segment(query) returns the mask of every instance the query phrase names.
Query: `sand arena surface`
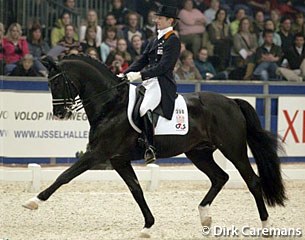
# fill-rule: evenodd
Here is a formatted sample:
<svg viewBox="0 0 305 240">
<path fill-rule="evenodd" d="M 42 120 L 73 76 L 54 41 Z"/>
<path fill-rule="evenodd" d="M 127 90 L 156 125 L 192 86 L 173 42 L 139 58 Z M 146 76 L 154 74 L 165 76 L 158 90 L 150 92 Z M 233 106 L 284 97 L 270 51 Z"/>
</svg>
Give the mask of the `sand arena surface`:
<svg viewBox="0 0 305 240">
<path fill-rule="evenodd" d="M 138 239 L 139 232 L 145 223 L 139 208 L 123 182 L 72 182 L 62 187 L 46 202 L 41 205 L 37 211 L 31 211 L 20 206 L 22 203 L 35 195 L 26 191 L 28 183 L 0 182 L 0 207 L 1 214 L 0 239 L 15 240 L 79 240 L 84 239 L 88 240 L 115 239 Z M 146 192 L 145 187 L 146 183 L 142 181 L 145 196 L 156 221 L 151 231 L 151 239 L 215 239 L 211 236 L 202 236 L 199 214 L 197 209 L 198 205 L 208 190 L 209 184 L 197 181 L 169 182 L 160 182 L 160 188 L 154 192 Z M 254 199 L 246 187 L 245 189 L 223 189 L 216 198 L 211 208 L 211 212 L 213 220 L 213 226 L 225 226 L 229 228 L 233 225 L 240 229 L 244 226 L 257 227 L 261 226 Z M 272 226 L 283 228 L 287 227 L 294 228 L 301 228 L 303 232 L 303 237 L 297 239 L 305 239 L 305 181 L 287 181 L 286 186 L 289 199 L 285 207 L 268 208 Z M 43 183 L 43 189 L 51 183 Z M 249 239 L 261 239 L 259 238 L 245 238 Z"/>
</svg>

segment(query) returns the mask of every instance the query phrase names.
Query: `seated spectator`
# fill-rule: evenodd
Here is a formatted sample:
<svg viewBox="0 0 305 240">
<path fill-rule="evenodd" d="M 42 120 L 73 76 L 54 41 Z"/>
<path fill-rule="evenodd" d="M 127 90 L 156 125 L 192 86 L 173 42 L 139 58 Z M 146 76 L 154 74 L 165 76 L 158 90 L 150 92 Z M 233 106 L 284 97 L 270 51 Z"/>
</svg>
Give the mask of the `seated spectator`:
<svg viewBox="0 0 305 240">
<path fill-rule="evenodd" d="M 292 33 L 295 34 L 300 32 L 301 33 L 305 36 L 305 24 L 304 17 L 303 13 L 297 13 L 295 16 L 295 20 L 293 24 L 292 25 Z"/>
<path fill-rule="evenodd" d="M 112 0 L 112 11 L 110 12 L 115 18 L 116 19 L 118 28 L 121 29 L 128 23 L 126 21 L 128 13 L 130 12 L 124 5 L 124 1 L 122 0 Z"/>
<path fill-rule="evenodd" d="M 98 59 L 102 60 L 101 59 L 101 54 L 100 56 L 101 50 L 100 45 L 96 42 L 97 36 L 96 38 L 97 33 L 97 29 L 96 26 L 92 25 L 87 27 L 86 26 L 86 31 L 84 40 L 80 43 L 82 48 L 82 51 L 85 52 L 86 52 L 88 48 L 95 48 L 98 53 Z"/>
<path fill-rule="evenodd" d="M 4 57 L 4 50 L 2 42 L 4 35 L 5 31 L 4 26 L 0 21 L 0 75 L 4 75 L 4 64 L 5 66 Z"/>
<path fill-rule="evenodd" d="M 208 7 L 208 5 L 207 5 L 205 0 L 193 0 L 193 2 L 194 8 L 195 8 L 197 9 L 203 13 L 204 13 L 205 9 L 206 11 Z M 214 19 L 213 17 L 212 21 Z"/>
<path fill-rule="evenodd" d="M 75 0 L 63 0 L 63 4 L 66 9 L 64 9 L 64 12 L 69 12 L 67 13 L 71 14 L 71 12 L 77 12 L 76 8 L 75 7 Z"/>
<path fill-rule="evenodd" d="M 146 37 L 144 31 L 140 28 L 139 15 L 135 12 L 130 12 L 127 16 L 127 23 L 126 27 L 123 28 L 123 33 L 124 37 L 127 41 L 128 46 L 132 45 L 131 44 L 131 40 L 132 36 L 137 35 L 141 36 L 142 40 L 145 41 L 146 41 Z"/>
<path fill-rule="evenodd" d="M 123 38 L 121 38 L 117 40 L 117 48 L 113 51 L 110 52 L 105 62 L 107 66 L 111 66 L 113 61 L 114 61 L 115 54 L 118 53 L 122 54 L 124 58 L 128 63 L 130 65 L 132 61 L 131 58 L 131 57 L 127 50 L 127 41 Z"/>
<path fill-rule="evenodd" d="M 245 9 L 241 8 L 237 9 L 237 10 L 235 14 L 235 20 L 230 23 L 230 32 L 233 37 L 237 32 L 238 32 L 240 20 L 246 16 L 246 14 Z"/>
<path fill-rule="evenodd" d="M 133 9 L 133 11 L 135 11 L 139 13 L 143 18 L 144 20 L 144 24 L 147 24 L 148 14 L 149 16 L 150 11 L 154 11 L 157 10 L 159 2 L 158 4 L 157 1 L 153 0 L 145 0 L 143 1 L 135 0 L 136 2 L 136 9 Z"/>
<path fill-rule="evenodd" d="M 272 9 L 270 12 L 270 18 L 272 21 L 274 25 L 274 27 L 273 31 L 278 32 L 280 30 L 280 26 L 281 14 L 278 9 Z"/>
<path fill-rule="evenodd" d="M 257 11 L 255 15 L 255 18 L 253 24 L 253 30 L 257 37 L 258 40 L 260 34 L 263 32 L 264 28 L 264 12 L 262 11 Z"/>
<path fill-rule="evenodd" d="M 273 31 L 271 30 L 264 30 L 263 34 L 264 42 L 262 46 L 257 49 L 256 54 L 256 61 L 257 65 L 253 73 L 254 76 L 259 78 L 261 80 L 267 81 L 271 79 L 276 79 L 276 71 L 281 62 L 283 54 L 280 46 L 274 44 L 273 41 Z"/>
<path fill-rule="evenodd" d="M 82 48 L 81 47 L 80 42 L 74 39 L 75 33 L 75 29 L 73 25 L 71 24 L 69 24 L 65 26 L 65 35 L 58 43 L 58 45 L 64 47 L 65 49 L 63 53 L 58 57 L 61 58 L 66 55 L 74 54 L 78 54 L 82 52 Z"/>
<path fill-rule="evenodd" d="M 154 38 L 157 34 L 157 30 L 156 25 L 154 21 L 155 19 L 155 15 L 156 11 L 152 10 L 151 9 L 148 13 L 146 23 L 144 26 L 144 32 L 148 41 Z"/>
<path fill-rule="evenodd" d="M 95 40 L 96 46 L 100 46 L 102 41 L 102 30 L 100 26 L 98 24 L 98 17 L 96 11 L 91 9 L 91 10 L 88 11 L 87 16 L 86 25 L 83 25 L 80 27 L 79 40 L 81 42 L 85 40 L 86 32 L 87 27 L 92 27 L 96 28 L 95 31 Z"/>
<path fill-rule="evenodd" d="M 55 26 L 52 30 L 51 33 L 51 46 L 53 47 L 57 45 L 60 40 L 64 38 L 65 34 L 65 26 L 71 24 L 71 17 L 69 13 L 65 12 L 64 12 L 58 20 L 56 21 Z M 73 38 L 76 42 L 78 40 L 78 36 L 76 32 L 75 31 Z"/>
<path fill-rule="evenodd" d="M 283 17 L 281 20 L 281 24 L 279 34 L 281 38 L 282 45 L 281 46 L 283 50 L 286 49 L 287 49 L 293 46 L 294 38 L 293 34 L 291 32 L 291 19 L 288 17 Z"/>
<path fill-rule="evenodd" d="M 304 0 L 294 0 L 293 3 L 295 9 L 300 12 L 304 14 L 305 14 L 305 4 Z"/>
<path fill-rule="evenodd" d="M 117 46 L 116 28 L 114 27 L 108 27 L 110 28 L 106 29 L 105 38 L 101 45 L 101 57 L 103 62 L 105 62 L 110 52 L 115 50 Z"/>
<path fill-rule="evenodd" d="M 186 45 L 182 42 L 180 42 L 180 57 L 183 51 L 184 52 L 186 49 Z M 178 68 L 182 65 L 180 59 L 178 59 L 175 66 L 174 71 L 175 72 L 176 72 Z"/>
<path fill-rule="evenodd" d="M 206 10 L 204 11 L 204 15 L 206 18 L 206 27 L 209 24 L 215 19 L 216 13 L 219 10 L 220 6 L 220 1 L 218 0 L 211 0 L 210 5 L 210 7 Z"/>
<path fill-rule="evenodd" d="M 274 0 L 269 1 L 271 0 L 250 0 L 252 1 L 248 1 L 247 4 L 255 11 L 264 11 L 265 13 L 269 13 L 271 9 L 273 9 L 275 5 L 274 6 L 275 2 Z"/>
<path fill-rule="evenodd" d="M 193 59 L 193 53 L 187 50 L 186 50 L 182 52 L 180 56 L 181 65 L 176 71 L 174 74 L 176 80 L 185 80 L 189 81 L 198 80 L 202 80 L 202 77 L 200 73 L 196 67 L 195 67 Z"/>
<path fill-rule="evenodd" d="M 124 57 L 125 57 L 123 53 L 117 52 L 116 52 L 114 56 L 114 59 L 112 63 L 111 64 L 110 70 L 115 74 L 118 75 L 116 74 L 124 73 L 124 72 L 128 67 L 129 66 L 128 63 Z"/>
<path fill-rule="evenodd" d="M 34 59 L 32 55 L 30 54 L 26 54 L 13 70 L 10 74 L 10 76 L 31 76 L 33 77 L 40 76 L 34 67 Z"/>
<path fill-rule="evenodd" d="M 180 39 L 186 44 L 187 49 L 191 50 L 193 53 L 197 53 L 201 47 L 203 34 L 205 31 L 205 27 L 206 19 L 202 12 L 201 12 L 197 9 L 193 8 L 193 4 L 192 0 L 184 0 L 183 5 L 183 9 L 181 9 L 178 15 L 180 19 L 178 22 Z"/>
<path fill-rule="evenodd" d="M 128 51 L 130 53 L 132 61 L 138 60 L 144 51 L 145 47 L 141 38 L 139 35 L 134 35 L 131 40 L 131 46 L 129 46 Z"/>
<path fill-rule="evenodd" d="M 196 67 L 199 71 L 202 77 L 202 79 L 207 80 L 223 80 L 227 79 L 228 74 L 225 72 L 223 72 L 217 73 L 213 65 L 208 60 L 208 52 L 207 48 L 202 47 L 200 50 L 197 57 L 194 62 Z"/>
<path fill-rule="evenodd" d="M 268 20 L 265 20 L 264 28 L 264 32 L 265 30 L 269 30 L 273 32 L 273 43 L 278 46 L 282 46 L 282 43 L 281 38 L 279 34 L 275 32 L 275 27 L 273 21 L 270 19 L 266 19 Z M 262 46 L 264 42 L 263 33 L 263 31 L 259 36 L 258 42 L 259 46 Z"/>
<path fill-rule="evenodd" d="M 85 54 L 97 60 L 100 60 L 100 56 L 98 50 L 97 52 L 96 48 L 92 47 L 90 47 L 86 49 Z"/>
<path fill-rule="evenodd" d="M 246 17 L 241 19 L 238 32 L 233 39 L 233 45 L 232 54 L 234 62 L 234 65 L 237 69 L 234 70 L 235 76 L 231 76 L 230 78 L 238 80 L 248 80 L 252 79 L 252 74 L 255 66 L 254 64 L 255 58 L 254 60 L 256 50 L 258 46 L 257 38 L 253 30 L 250 19 Z"/>
<path fill-rule="evenodd" d="M 47 76 L 47 70 L 45 66 L 40 62 L 40 58 L 44 56 L 46 56 L 50 49 L 50 48 L 47 42 L 43 40 L 42 36 L 42 32 L 41 25 L 39 24 L 34 24 L 30 30 L 30 35 L 28 41 L 29 50 L 32 55 L 34 58 L 34 66 L 35 70 L 44 76 Z"/>
<path fill-rule="evenodd" d="M 294 38 L 294 45 L 285 51 L 284 50 L 285 58 L 287 59 L 289 66 L 289 68 L 279 67 L 277 70 L 277 74 L 283 76 L 286 80 L 291 81 L 301 82 L 305 80 L 305 47 L 304 42 L 305 42 L 304 38 L 305 38 L 303 34 L 301 33 L 297 33 Z"/>
<path fill-rule="evenodd" d="M 25 55 L 29 53 L 29 50 L 28 45 L 26 39 L 22 36 L 22 32 L 20 24 L 16 23 L 14 23 L 9 26 L 8 31 L 6 37 L 3 38 L 2 42 L 2 46 L 4 50 L 3 56 L 6 64 L 4 68 L 4 73 L 5 75 L 9 75 L 17 65 L 18 61 L 20 61 Z"/>
<path fill-rule="evenodd" d="M 225 22 L 227 15 L 225 10 L 220 8 L 216 14 L 214 21 L 210 24 L 208 28 L 208 32 L 209 40 L 213 46 L 213 55 L 218 58 L 219 65 L 218 67 L 218 71 L 221 71 L 228 67 L 230 58 L 231 38 L 228 24 L 225 23 Z"/>
<path fill-rule="evenodd" d="M 124 37 L 122 29 L 118 27 L 116 18 L 115 17 L 112 13 L 108 13 L 105 18 L 105 20 L 103 26 L 103 36 L 105 35 L 106 29 L 108 29 L 110 27 L 115 27 L 117 30 L 117 36 L 118 38 L 122 38 Z"/>
</svg>

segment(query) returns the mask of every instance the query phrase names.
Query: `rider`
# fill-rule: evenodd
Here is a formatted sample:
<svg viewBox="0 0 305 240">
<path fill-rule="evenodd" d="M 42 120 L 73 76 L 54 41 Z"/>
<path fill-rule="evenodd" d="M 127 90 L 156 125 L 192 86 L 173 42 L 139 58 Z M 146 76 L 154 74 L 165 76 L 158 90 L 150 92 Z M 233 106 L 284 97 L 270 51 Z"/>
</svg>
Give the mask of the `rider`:
<svg viewBox="0 0 305 240">
<path fill-rule="evenodd" d="M 146 163 L 153 163 L 156 159 L 155 147 L 153 143 L 154 129 L 152 121 L 152 111 L 160 104 L 165 118 L 169 120 L 172 118 L 177 87 L 174 79 L 173 72 L 176 63 L 179 57 L 180 49 L 180 41 L 173 31 L 173 27 L 176 23 L 178 10 L 176 7 L 164 5 L 161 5 L 156 13 L 156 17 L 155 21 L 158 31 L 157 37 L 151 40 L 144 51 L 142 56 L 129 67 L 125 72 L 127 79 L 132 82 L 138 80 L 143 80 L 142 85 L 146 90 L 143 101 L 140 107 L 140 115 L 143 120 L 143 130 L 146 149 L 144 157 Z"/>
</svg>

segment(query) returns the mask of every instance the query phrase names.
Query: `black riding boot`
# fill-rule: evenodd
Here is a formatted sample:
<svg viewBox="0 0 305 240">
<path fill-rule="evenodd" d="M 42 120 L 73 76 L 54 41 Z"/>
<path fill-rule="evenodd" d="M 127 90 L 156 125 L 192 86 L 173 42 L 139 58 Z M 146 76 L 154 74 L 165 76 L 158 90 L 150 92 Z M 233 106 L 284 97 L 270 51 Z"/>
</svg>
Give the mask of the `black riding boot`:
<svg viewBox="0 0 305 240">
<path fill-rule="evenodd" d="M 146 149 L 145 152 L 144 156 L 145 162 L 146 164 L 153 163 L 156 159 L 156 155 L 155 151 L 156 151 L 155 147 L 153 145 L 154 129 L 152 121 L 152 114 L 149 110 L 143 117 L 143 129 L 145 144 Z"/>
</svg>

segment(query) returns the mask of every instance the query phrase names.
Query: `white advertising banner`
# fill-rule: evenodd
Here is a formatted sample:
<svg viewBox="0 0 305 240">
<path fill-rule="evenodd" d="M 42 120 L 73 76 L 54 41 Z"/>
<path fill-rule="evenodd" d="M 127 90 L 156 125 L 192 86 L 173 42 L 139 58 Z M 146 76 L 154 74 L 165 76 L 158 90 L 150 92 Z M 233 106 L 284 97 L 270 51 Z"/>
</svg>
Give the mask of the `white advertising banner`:
<svg viewBox="0 0 305 240">
<path fill-rule="evenodd" d="M 301 156 L 305 156 L 305 97 L 280 97 L 278 104 L 278 133 L 282 136 L 287 156 L 294 156 L 296 157 Z"/>
<path fill-rule="evenodd" d="M 1 101 L 0 116 L 0 156 L 11 157 L 75 157 L 75 153 L 81 150 L 85 150 L 89 134 L 89 125 L 86 114 L 82 111 L 76 113 L 68 120 L 54 120 L 52 114 L 52 101 L 50 93 L 41 93 L 1 92 L 0 101 Z"/>
</svg>

